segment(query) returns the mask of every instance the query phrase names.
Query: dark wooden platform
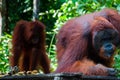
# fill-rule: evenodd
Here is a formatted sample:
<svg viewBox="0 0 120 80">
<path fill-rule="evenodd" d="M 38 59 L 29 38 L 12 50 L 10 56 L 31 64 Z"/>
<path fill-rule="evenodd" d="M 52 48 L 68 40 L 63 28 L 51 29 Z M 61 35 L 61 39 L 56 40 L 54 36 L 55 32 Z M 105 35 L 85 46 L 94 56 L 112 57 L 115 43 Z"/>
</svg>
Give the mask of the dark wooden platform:
<svg viewBox="0 0 120 80">
<path fill-rule="evenodd" d="M 0 80 L 120 80 L 120 78 L 115 77 L 111 76 L 86 76 L 79 73 L 61 73 L 57 74 L 44 74 L 30 75 L 25 75 L 19 76 L 15 75 L 11 76 L 8 75 L 0 78 Z"/>
</svg>

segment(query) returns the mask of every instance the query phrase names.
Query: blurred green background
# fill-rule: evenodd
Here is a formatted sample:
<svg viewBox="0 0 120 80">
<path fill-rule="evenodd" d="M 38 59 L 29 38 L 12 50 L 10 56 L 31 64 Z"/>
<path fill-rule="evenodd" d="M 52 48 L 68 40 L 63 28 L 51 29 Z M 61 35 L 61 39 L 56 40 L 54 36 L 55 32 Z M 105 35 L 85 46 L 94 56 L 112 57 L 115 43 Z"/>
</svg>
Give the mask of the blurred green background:
<svg viewBox="0 0 120 80">
<path fill-rule="evenodd" d="M 46 38 L 46 50 L 48 54 L 50 59 L 51 59 L 51 71 L 53 71 L 55 70 L 57 65 L 56 54 L 55 50 L 56 50 L 55 44 L 56 40 L 56 35 L 61 26 L 68 20 L 74 17 L 75 17 L 88 13 L 92 13 L 92 12 L 100 10 L 104 8 L 113 8 L 118 10 L 119 12 L 120 10 L 120 0 L 40 0 L 39 10 L 40 8 L 39 16 L 39 20 L 43 22 L 46 26 L 46 33 L 47 37 Z M 7 20 L 5 24 L 3 21 L 2 30 L 2 35 L 0 38 L 0 72 L 5 73 L 9 71 L 9 62 L 8 57 L 10 53 L 11 46 L 11 40 L 12 36 L 11 36 L 15 25 L 17 21 L 21 20 L 22 19 L 31 21 L 32 19 L 33 4 L 33 0 L 4 0 L 6 1 L 1 4 L 5 5 L 4 4 L 6 5 L 6 14 L 1 16 L 4 18 L 5 16 Z M 117 70 L 118 69 L 120 68 L 120 61 L 119 48 L 117 51 L 118 55 L 115 56 L 115 62 L 114 66 Z M 3 10 L 2 9 L 2 13 L 5 13 Z M 2 7 L 3 9 L 5 8 L 3 7 Z"/>
</svg>

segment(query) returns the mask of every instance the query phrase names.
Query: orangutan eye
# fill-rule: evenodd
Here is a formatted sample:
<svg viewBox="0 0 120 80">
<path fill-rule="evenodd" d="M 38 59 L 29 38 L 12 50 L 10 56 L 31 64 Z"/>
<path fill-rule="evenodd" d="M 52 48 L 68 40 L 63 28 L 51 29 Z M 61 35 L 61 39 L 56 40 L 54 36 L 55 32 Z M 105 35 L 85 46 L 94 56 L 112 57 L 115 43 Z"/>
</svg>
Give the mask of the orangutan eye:
<svg viewBox="0 0 120 80">
<path fill-rule="evenodd" d="M 31 31 L 33 31 L 32 27 L 30 30 Z"/>
</svg>

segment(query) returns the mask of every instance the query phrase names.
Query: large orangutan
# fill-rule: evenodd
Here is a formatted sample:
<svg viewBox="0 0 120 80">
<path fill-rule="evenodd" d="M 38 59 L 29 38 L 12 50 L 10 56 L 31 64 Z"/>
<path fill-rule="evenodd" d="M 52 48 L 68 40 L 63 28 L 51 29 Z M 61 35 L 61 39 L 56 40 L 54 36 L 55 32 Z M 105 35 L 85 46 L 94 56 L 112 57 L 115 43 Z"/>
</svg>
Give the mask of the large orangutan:
<svg viewBox="0 0 120 80">
<path fill-rule="evenodd" d="M 58 66 L 56 71 L 55 71 L 56 73 L 61 72 L 81 72 L 86 75 L 100 75 L 102 76 L 113 75 L 115 74 L 115 70 L 112 68 L 113 62 L 113 58 L 115 54 L 116 47 L 118 47 L 120 43 L 120 16 L 117 11 L 110 9 L 104 9 L 104 10 L 97 12 L 89 14 L 84 15 L 80 17 L 75 18 L 70 20 L 62 27 L 57 36 L 57 45 L 56 43 L 57 48 L 57 52 Z"/>
<path fill-rule="evenodd" d="M 28 71 L 37 70 L 41 67 L 44 73 L 49 73 L 50 71 L 50 62 L 46 53 L 45 48 L 45 28 L 44 24 L 39 21 L 32 21 L 30 22 L 22 20 L 20 21 L 16 24 L 16 25 L 14 29 L 12 41 L 12 46 L 13 44 L 12 50 L 12 54 L 13 54 L 10 58 L 10 65 L 13 67 L 17 65 L 21 72 L 22 71 Z"/>
</svg>

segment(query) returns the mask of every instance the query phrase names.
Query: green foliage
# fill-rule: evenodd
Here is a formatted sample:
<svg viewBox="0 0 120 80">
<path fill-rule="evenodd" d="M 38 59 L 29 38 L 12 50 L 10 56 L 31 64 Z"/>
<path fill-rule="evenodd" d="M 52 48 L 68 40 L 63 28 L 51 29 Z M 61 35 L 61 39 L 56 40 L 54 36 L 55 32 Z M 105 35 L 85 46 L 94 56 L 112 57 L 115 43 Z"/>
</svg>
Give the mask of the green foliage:
<svg viewBox="0 0 120 80">
<path fill-rule="evenodd" d="M 56 21 L 55 25 L 55 29 L 58 30 L 59 30 L 60 27 L 68 20 L 74 17 L 75 17 L 88 13 L 94 12 L 100 10 L 104 8 L 114 8 L 118 10 L 120 10 L 120 1 L 118 0 L 66 0 L 66 2 L 62 4 L 60 9 L 56 10 L 57 13 L 55 13 L 58 18 Z M 57 28 L 59 29 L 56 29 Z"/>
<path fill-rule="evenodd" d="M 9 60 L 9 56 L 11 45 L 11 35 L 7 34 L 3 36 L 1 36 L 0 41 L 0 72 L 5 72 L 5 73 L 9 71 L 9 62 L 8 58 Z"/>
<path fill-rule="evenodd" d="M 117 76 L 120 77 L 120 53 L 118 56 L 118 53 L 115 57 L 115 60 L 114 67 L 117 71 L 118 72 Z"/>
<path fill-rule="evenodd" d="M 8 26 L 10 33 L 11 34 L 16 23 L 18 21 L 22 19 L 27 20 L 31 20 L 32 18 L 32 1 L 30 0 L 7 0 L 8 2 L 8 6 L 7 4 L 8 8 L 7 6 L 8 10 L 8 20 L 9 26 Z"/>
<path fill-rule="evenodd" d="M 114 58 L 114 66 L 113 66 L 117 71 L 118 72 L 116 76 L 120 77 L 120 49 L 117 49 L 116 54 Z"/>
</svg>

